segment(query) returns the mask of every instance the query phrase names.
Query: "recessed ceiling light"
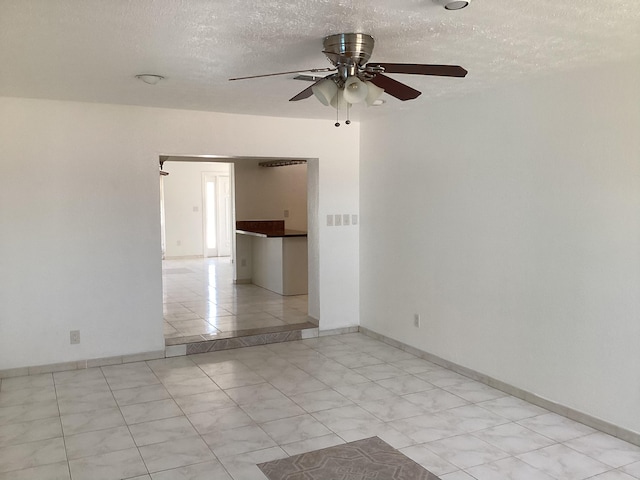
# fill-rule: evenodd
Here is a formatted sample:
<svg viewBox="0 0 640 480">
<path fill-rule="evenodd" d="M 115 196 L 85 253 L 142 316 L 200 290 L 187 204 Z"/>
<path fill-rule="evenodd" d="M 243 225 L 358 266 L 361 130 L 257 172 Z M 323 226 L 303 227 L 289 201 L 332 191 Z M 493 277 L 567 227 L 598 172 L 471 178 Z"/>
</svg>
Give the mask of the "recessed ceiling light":
<svg viewBox="0 0 640 480">
<path fill-rule="evenodd" d="M 166 78 L 165 77 L 160 75 L 152 74 L 139 74 L 135 76 L 135 77 L 140 80 L 147 84 L 151 85 L 155 85 L 162 80 Z"/>
<path fill-rule="evenodd" d="M 437 4 L 443 5 L 446 10 L 460 10 L 468 6 L 471 2 L 471 0 L 461 1 L 463 0 L 434 0 Z"/>
</svg>

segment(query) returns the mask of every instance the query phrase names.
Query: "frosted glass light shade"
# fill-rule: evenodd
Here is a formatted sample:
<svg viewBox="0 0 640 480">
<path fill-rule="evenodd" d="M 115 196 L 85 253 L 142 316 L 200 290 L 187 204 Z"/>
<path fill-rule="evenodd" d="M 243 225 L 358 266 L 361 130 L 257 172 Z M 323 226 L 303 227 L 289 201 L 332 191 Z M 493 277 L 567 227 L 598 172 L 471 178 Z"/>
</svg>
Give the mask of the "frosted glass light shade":
<svg viewBox="0 0 640 480">
<path fill-rule="evenodd" d="M 346 101 L 344 94 L 344 90 L 338 90 L 337 94 L 334 96 L 330 104 L 333 108 L 338 108 L 342 110 L 346 109 L 349 104 L 350 103 Z"/>
<path fill-rule="evenodd" d="M 321 103 L 326 106 L 330 105 L 332 101 L 336 96 L 338 89 L 337 85 L 333 80 L 329 79 L 324 79 L 324 80 L 312 86 L 312 92 Z"/>
<path fill-rule="evenodd" d="M 368 89 L 367 95 L 365 99 L 366 106 L 372 106 L 377 99 L 384 93 L 384 89 L 381 88 L 371 82 L 365 82 Z"/>
<path fill-rule="evenodd" d="M 368 93 L 368 89 L 367 85 L 358 78 L 354 76 L 350 76 L 346 81 L 344 87 L 344 97 L 347 102 L 353 104 L 361 102 L 365 100 Z"/>
</svg>

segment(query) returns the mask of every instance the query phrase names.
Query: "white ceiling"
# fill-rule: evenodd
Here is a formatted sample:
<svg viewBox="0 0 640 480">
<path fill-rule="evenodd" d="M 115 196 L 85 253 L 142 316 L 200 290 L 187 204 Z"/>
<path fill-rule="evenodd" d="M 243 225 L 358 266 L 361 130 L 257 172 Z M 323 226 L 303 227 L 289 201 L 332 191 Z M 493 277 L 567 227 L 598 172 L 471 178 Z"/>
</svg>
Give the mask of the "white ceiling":
<svg viewBox="0 0 640 480">
<path fill-rule="evenodd" d="M 424 92 L 416 101 L 400 102 L 386 95 L 387 104 L 366 113 L 378 115 L 401 109 L 413 109 L 442 96 L 455 96 L 551 73 L 629 59 L 640 57 L 640 8 L 635 0 L 476 0 L 462 11 L 447 11 L 430 0 L 81 0 L 0 0 L 0 96 L 31 97 L 192 109 L 235 113 L 312 118 L 332 118 L 334 113 L 313 98 L 298 102 L 286 101 L 311 84 L 287 76 L 229 82 L 229 77 L 330 66 L 321 51 L 323 37 L 332 33 L 361 32 L 373 35 L 377 41 L 371 61 L 390 62 L 458 64 L 470 71 L 465 79 L 400 75 L 390 75 Z M 147 86 L 133 77 L 139 73 L 158 73 L 167 79 L 156 86 Z"/>
</svg>

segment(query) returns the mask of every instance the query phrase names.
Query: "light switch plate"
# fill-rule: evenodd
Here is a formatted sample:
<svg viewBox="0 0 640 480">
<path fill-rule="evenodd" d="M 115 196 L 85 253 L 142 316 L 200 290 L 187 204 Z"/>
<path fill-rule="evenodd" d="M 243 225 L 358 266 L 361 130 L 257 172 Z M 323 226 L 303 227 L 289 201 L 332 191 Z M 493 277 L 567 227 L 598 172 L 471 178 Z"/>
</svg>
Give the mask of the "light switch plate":
<svg viewBox="0 0 640 480">
<path fill-rule="evenodd" d="M 350 215 L 348 214 L 343 214 L 342 217 L 343 217 L 342 222 L 344 226 L 346 226 L 350 225 Z"/>
<path fill-rule="evenodd" d="M 334 216 L 330 214 L 328 215 L 327 216 L 327 226 L 334 226 Z"/>
<path fill-rule="evenodd" d="M 335 219 L 334 222 L 335 226 L 341 226 L 342 224 L 342 215 L 338 214 L 336 214 L 334 215 Z"/>
<path fill-rule="evenodd" d="M 358 215 L 356 214 L 352 214 L 351 218 L 352 222 L 351 221 L 352 225 L 357 225 L 358 223 Z"/>
</svg>

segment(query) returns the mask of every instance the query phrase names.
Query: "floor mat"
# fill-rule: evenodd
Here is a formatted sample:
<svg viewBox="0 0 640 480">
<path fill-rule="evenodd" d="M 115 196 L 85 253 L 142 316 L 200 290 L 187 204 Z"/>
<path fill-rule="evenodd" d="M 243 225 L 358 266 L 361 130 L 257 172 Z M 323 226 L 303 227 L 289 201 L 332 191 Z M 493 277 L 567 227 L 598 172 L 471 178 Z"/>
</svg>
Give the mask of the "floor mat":
<svg viewBox="0 0 640 480">
<path fill-rule="evenodd" d="M 310 452 L 257 465 L 270 480 L 440 480 L 437 476 L 431 473 L 409 458 L 377 437 L 372 437 L 366 439 Z"/>
</svg>

